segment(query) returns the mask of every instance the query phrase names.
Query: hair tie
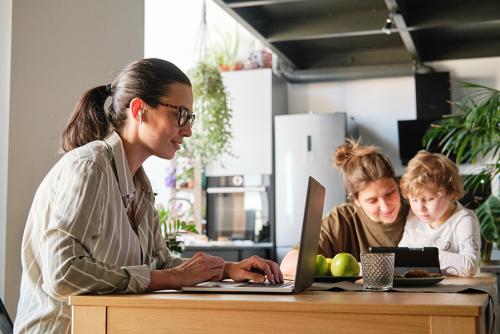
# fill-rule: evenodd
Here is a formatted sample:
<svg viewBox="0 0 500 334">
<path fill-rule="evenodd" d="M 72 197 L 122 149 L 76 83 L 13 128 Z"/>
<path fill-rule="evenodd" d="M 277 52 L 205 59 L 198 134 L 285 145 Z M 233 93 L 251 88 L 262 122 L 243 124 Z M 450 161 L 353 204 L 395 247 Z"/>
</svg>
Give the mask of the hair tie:
<svg viewBox="0 0 500 334">
<path fill-rule="evenodd" d="M 112 89 L 111 84 L 107 84 L 106 87 L 106 91 L 108 95 L 112 95 Z"/>
</svg>

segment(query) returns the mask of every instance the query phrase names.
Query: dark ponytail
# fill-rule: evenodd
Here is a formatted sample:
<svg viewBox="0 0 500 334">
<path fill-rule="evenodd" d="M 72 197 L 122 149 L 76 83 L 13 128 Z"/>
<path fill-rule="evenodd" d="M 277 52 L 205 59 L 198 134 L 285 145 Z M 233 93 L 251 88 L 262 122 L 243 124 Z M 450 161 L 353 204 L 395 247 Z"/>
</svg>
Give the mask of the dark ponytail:
<svg viewBox="0 0 500 334">
<path fill-rule="evenodd" d="M 62 140 L 62 149 L 66 152 L 92 141 L 103 139 L 109 133 L 110 123 L 105 113 L 104 105 L 109 93 L 106 85 L 88 90 L 81 98 L 76 106 L 70 119 L 69 123 L 63 133 Z"/>
<path fill-rule="evenodd" d="M 130 64 L 124 69 L 120 73 L 110 85 L 104 85 L 89 90 L 83 95 L 75 108 L 68 124 L 62 135 L 62 148 L 66 152 L 95 140 L 102 140 L 108 135 L 111 129 L 119 130 L 122 126 L 127 117 L 127 110 L 133 98 L 140 98 L 152 107 L 158 106 L 161 97 L 168 95 L 168 86 L 174 83 L 179 83 L 191 86 L 190 80 L 180 69 L 170 62 L 160 59 L 150 58 L 140 60 Z M 103 108 L 106 101 L 109 96 L 113 98 L 107 111 Z"/>
</svg>

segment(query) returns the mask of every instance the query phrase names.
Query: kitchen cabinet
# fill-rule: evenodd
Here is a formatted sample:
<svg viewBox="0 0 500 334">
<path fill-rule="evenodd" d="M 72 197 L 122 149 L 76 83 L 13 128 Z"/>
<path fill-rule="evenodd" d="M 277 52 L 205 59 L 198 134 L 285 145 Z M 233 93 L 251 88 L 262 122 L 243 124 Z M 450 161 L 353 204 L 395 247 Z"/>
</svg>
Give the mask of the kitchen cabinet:
<svg viewBox="0 0 500 334">
<path fill-rule="evenodd" d="M 208 165 L 206 171 L 206 176 L 255 175 L 273 175 L 273 116 L 279 114 L 287 113 L 287 93 L 285 81 L 273 74 L 272 69 L 258 69 L 254 70 L 235 71 L 222 73 L 224 83 L 229 95 L 229 101 L 232 111 L 231 129 L 232 128 L 232 138 L 230 144 L 232 148 L 232 155 L 225 154 L 219 160 Z"/>
</svg>

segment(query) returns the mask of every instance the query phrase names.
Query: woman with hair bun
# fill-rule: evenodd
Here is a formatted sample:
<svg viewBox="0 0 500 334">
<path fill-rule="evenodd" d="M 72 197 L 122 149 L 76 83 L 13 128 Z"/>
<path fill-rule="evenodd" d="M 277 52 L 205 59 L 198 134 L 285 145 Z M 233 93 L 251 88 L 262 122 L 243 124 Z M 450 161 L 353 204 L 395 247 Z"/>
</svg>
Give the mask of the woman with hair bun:
<svg viewBox="0 0 500 334">
<path fill-rule="evenodd" d="M 333 155 L 333 160 L 336 166 L 341 172 L 344 185 L 347 191 L 349 202 L 341 204 L 332 208 L 328 215 L 323 218 L 318 247 L 318 253 L 330 258 L 341 252 L 351 253 L 359 261 L 360 255 L 368 251 L 369 247 L 396 246 L 402 237 L 406 218 L 409 210 L 408 205 L 402 202 L 393 167 L 387 157 L 381 153 L 379 148 L 375 146 L 363 146 L 357 141 L 351 139 L 336 149 Z M 284 275 L 294 275 L 296 267 L 298 251 L 295 247 L 286 255 L 281 264 L 281 269 Z"/>
</svg>

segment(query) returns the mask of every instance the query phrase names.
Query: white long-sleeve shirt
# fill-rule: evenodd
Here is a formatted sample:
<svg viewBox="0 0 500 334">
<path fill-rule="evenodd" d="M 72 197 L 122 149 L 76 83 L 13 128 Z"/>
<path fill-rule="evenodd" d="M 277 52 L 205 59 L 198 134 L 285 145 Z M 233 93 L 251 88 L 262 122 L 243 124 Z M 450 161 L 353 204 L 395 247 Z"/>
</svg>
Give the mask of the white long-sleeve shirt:
<svg viewBox="0 0 500 334">
<path fill-rule="evenodd" d="M 14 333 L 70 333 L 71 310 L 68 304 L 68 296 L 83 294 L 142 293 L 150 282 L 150 270 L 174 267 L 182 263 L 182 259 L 172 257 L 162 236 L 154 204 L 154 195 L 148 180 L 141 167 L 132 178 L 120 136 L 113 131 L 104 141 L 95 141 L 67 153 L 50 171 L 36 192 L 27 222 L 22 243 L 22 259 L 23 271 L 17 317 L 14 326 Z M 128 217 L 135 213 L 132 222 Z M 133 204 L 137 210 L 130 211 Z"/>
<path fill-rule="evenodd" d="M 450 218 L 443 224 L 435 229 L 431 228 L 429 224 L 421 221 L 411 212 L 408 216 L 403 236 L 399 244 L 400 247 L 437 247 L 439 250 L 439 257 L 441 270 L 443 274 L 457 276 L 472 276 L 477 272 L 480 262 L 480 229 L 478 220 L 476 214 L 472 211 L 463 207 L 460 203 L 457 203 L 457 208 Z"/>
</svg>

